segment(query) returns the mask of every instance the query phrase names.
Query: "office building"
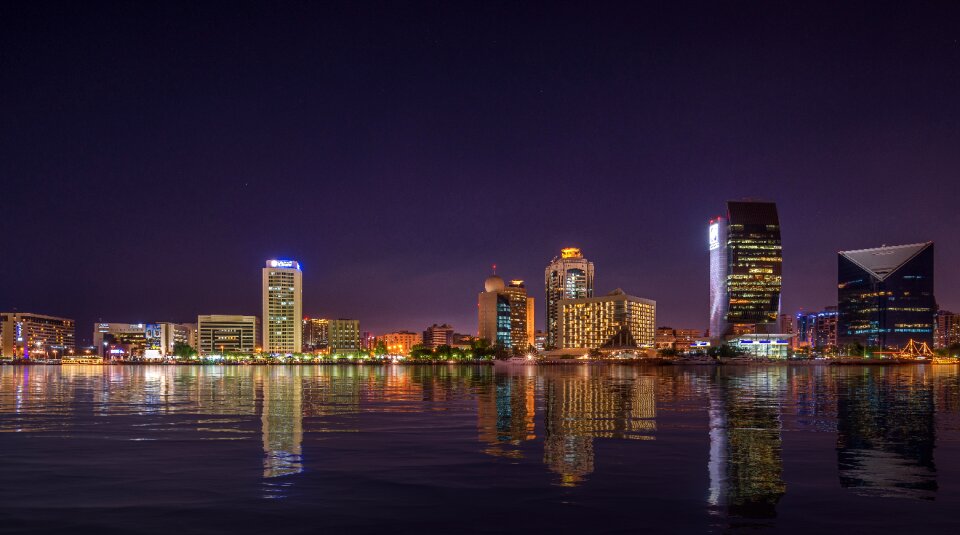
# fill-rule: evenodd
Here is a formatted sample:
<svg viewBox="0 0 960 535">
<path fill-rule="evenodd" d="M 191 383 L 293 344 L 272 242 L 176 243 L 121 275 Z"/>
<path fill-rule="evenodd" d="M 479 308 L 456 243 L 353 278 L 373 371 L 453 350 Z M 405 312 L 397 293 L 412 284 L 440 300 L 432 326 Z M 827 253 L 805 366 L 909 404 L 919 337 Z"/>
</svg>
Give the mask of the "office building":
<svg viewBox="0 0 960 535">
<path fill-rule="evenodd" d="M 302 319 L 302 329 L 303 351 L 316 351 L 326 349 L 328 345 L 329 333 L 329 320 L 320 318 L 308 318 Z"/>
<path fill-rule="evenodd" d="M 545 269 L 545 317 L 548 347 L 554 348 L 559 346 L 560 312 L 560 301 L 566 299 L 580 299 L 594 297 L 594 264 L 583 257 L 581 250 L 577 248 L 563 248 L 559 257 L 555 257 Z"/>
<path fill-rule="evenodd" d="M 934 293 L 934 242 L 838 252 L 838 304 L 839 308 L 838 343 L 842 345 L 856 343 L 869 347 L 880 347 L 886 349 L 901 349 L 911 341 L 933 345 L 934 320 L 937 308 Z"/>
<path fill-rule="evenodd" d="M 820 350 L 832 349 L 837 347 L 838 320 L 839 314 L 836 306 L 831 306 L 820 312 L 815 315 L 815 321 L 812 345 L 815 349 Z"/>
<path fill-rule="evenodd" d="M 620 288 L 605 296 L 577 299 L 562 299 L 559 304 L 561 316 L 558 338 L 561 349 L 606 349 L 651 348 L 655 347 L 655 328 L 656 306 L 655 301 L 627 295 Z"/>
<path fill-rule="evenodd" d="M 534 336 L 534 347 L 537 352 L 543 352 L 545 349 L 547 341 L 547 335 L 546 331 L 540 330 L 536 330 Z"/>
<path fill-rule="evenodd" d="M 204 355 L 213 354 L 252 353 L 261 351 L 260 326 L 257 316 L 232 315 L 199 315 L 197 322 L 197 336 L 198 344 L 196 348 L 199 353 Z"/>
<path fill-rule="evenodd" d="M 442 345 L 453 346 L 454 329 L 449 324 L 441 324 L 443 325 L 434 324 L 423 332 L 422 342 L 425 348 L 432 350 Z"/>
<path fill-rule="evenodd" d="M 725 215 L 710 220 L 708 228 L 708 244 L 710 255 L 710 337 L 715 340 L 724 340 L 734 335 L 773 333 L 779 329 L 780 299 L 782 280 L 782 250 L 779 220 L 775 202 L 729 201 Z"/>
<path fill-rule="evenodd" d="M 517 348 L 524 351 L 533 345 L 534 298 L 528 296 L 522 280 L 512 280 L 508 286 L 498 275 L 492 275 L 485 280 L 484 286 L 485 291 L 478 295 L 478 338 L 487 340 L 489 344 L 496 344 L 506 348 Z"/>
<path fill-rule="evenodd" d="M 1 356 L 5 358 L 48 358 L 61 357 L 65 354 L 72 354 L 75 350 L 75 322 L 71 319 L 32 313 L 12 312 L 2 312 L 0 316 L 0 340 L 2 352 Z"/>
<path fill-rule="evenodd" d="M 329 332 L 329 353 L 332 355 L 343 355 L 341 356 L 355 355 L 361 351 L 361 336 L 359 320 L 353 319 L 331 319 L 328 324 Z"/>
<path fill-rule="evenodd" d="M 952 346 L 960 344 L 960 314 L 942 310 L 937 312 L 935 319 L 935 334 L 934 347 L 940 349 L 948 348 Z"/>
<path fill-rule="evenodd" d="M 421 343 L 422 338 L 421 334 L 405 331 L 397 331 L 382 335 L 379 339 L 382 340 L 387 350 L 387 353 L 391 355 L 399 355 L 408 356 L 413 346 Z"/>
<path fill-rule="evenodd" d="M 269 353 L 290 353 L 299 352 L 303 349 L 302 334 L 302 273 L 300 263 L 294 260 L 282 260 L 274 259 L 266 261 L 266 265 L 262 270 L 263 351 Z"/>
<path fill-rule="evenodd" d="M 94 327 L 93 336 L 93 344 L 101 355 L 107 358 L 125 358 L 134 357 L 161 358 L 172 354 L 177 343 L 194 346 L 195 330 L 192 324 L 180 324 L 169 322 L 143 323 L 97 322 Z"/>
<path fill-rule="evenodd" d="M 809 314 L 802 312 L 798 312 L 795 317 L 794 323 L 795 329 L 791 345 L 794 349 L 807 348 L 812 348 L 815 340 L 816 314 Z"/>
</svg>

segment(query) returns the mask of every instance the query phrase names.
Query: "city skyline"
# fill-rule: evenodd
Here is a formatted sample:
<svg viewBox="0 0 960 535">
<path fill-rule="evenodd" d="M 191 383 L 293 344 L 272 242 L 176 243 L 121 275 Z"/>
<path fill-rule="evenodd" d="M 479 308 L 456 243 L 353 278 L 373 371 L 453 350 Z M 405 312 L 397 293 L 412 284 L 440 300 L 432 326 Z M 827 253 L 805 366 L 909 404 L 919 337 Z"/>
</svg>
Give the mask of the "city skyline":
<svg viewBox="0 0 960 535">
<path fill-rule="evenodd" d="M 658 324 L 706 330 L 708 302 L 704 226 L 727 200 L 754 198 L 776 201 L 783 228 L 783 312 L 822 310 L 836 301 L 836 252 L 894 244 L 937 242 L 935 294 L 942 309 L 960 310 L 960 247 L 956 246 L 960 113 L 955 11 L 943 6 L 849 10 L 831 7 L 635 6 L 590 12 L 560 7 L 545 17 L 534 5 L 511 6 L 511 17 L 478 5 L 412 10 L 386 4 L 373 20 L 363 6 L 344 6 L 332 17 L 320 5 L 236 6 L 228 17 L 214 4 L 183 10 L 157 4 L 124 11 L 107 6 L 2 6 L 0 44 L 19 61 L 4 61 L 7 83 L 0 106 L 8 133 L 0 139 L 5 190 L 0 205 L 11 227 L 0 239 L 7 261 L 0 265 L 0 308 L 75 319 L 80 343 L 97 321 L 186 321 L 206 313 L 262 315 L 255 267 L 267 258 L 296 258 L 304 265 L 304 315 L 359 318 L 367 331 L 387 332 L 447 322 L 463 333 L 472 331 L 476 320 L 473 304 L 491 262 L 516 279 L 538 282 L 543 265 L 563 247 L 579 247 L 597 267 L 597 294 L 620 288 L 658 302 Z M 284 233 L 262 222 L 267 204 L 283 200 Z M 542 287 L 529 283 L 530 296 L 545 304 Z M 331 21 L 318 33 L 313 20 Z"/>
</svg>

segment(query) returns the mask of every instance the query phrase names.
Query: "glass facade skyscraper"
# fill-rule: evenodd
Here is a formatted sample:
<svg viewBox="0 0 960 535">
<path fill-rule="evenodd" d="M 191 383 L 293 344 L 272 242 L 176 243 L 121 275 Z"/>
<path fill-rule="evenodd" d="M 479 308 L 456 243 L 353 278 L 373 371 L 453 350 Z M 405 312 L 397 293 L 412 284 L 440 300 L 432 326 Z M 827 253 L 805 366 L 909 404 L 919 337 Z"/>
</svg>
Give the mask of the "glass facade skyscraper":
<svg viewBox="0 0 960 535">
<path fill-rule="evenodd" d="M 776 330 L 780 311 L 780 298 L 782 283 L 782 247 L 779 220 L 775 202 L 731 201 L 727 203 L 727 215 L 710 220 L 708 228 L 708 244 L 710 252 L 710 337 L 718 339 L 733 335 L 770 332 Z"/>
<path fill-rule="evenodd" d="M 839 252 L 838 257 L 838 305 L 839 309 L 838 342 L 842 345 L 856 342 L 868 347 L 903 348 L 912 339 L 918 343 L 925 342 L 929 345 L 933 344 L 934 320 L 937 308 L 934 292 L 934 242 Z"/>
</svg>

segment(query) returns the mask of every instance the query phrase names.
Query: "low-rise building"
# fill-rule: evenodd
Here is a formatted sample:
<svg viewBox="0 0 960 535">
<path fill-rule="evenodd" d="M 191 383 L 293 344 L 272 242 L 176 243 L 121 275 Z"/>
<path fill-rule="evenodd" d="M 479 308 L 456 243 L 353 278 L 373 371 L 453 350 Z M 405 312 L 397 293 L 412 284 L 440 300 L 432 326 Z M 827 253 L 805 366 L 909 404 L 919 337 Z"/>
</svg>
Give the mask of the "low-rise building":
<svg viewBox="0 0 960 535">
<path fill-rule="evenodd" d="M 203 355 L 237 353 L 253 353 L 261 350 L 261 344 L 259 319 L 255 316 L 214 314 L 198 316 L 197 326 L 198 352 Z"/>
<path fill-rule="evenodd" d="M 435 324 L 423 331 L 423 338 L 422 342 L 425 348 L 433 350 L 442 345 L 452 346 L 453 342 L 454 328 L 447 324 L 440 325 Z"/>
<path fill-rule="evenodd" d="M 329 351 L 331 355 L 355 355 L 361 351 L 361 337 L 359 320 L 351 319 L 333 319 L 329 321 Z"/>
<path fill-rule="evenodd" d="M 407 331 L 397 331 L 382 335 L 379 339 L 382 340 L 388 353 L 392 355 L 401 355 L 405 356 L 409 355 L 412 347 L 420 343 L 422 338 L 420 334 Z"/>
<path fill-rule="evenodd" d="M 195 342 L 195 327 L 191 324 L 181 324 L 169 322 L 141 323 L 99 322 L 94 324 L 93 345 L 104 358 L 125 358 L 134 357 L 161 358 L 172 354 L 176 344 L 185 344 L 193 346 Z"/>
<path fill-rule="evenodd" d="M 45 358 L 60 357 L 75 351 L 75 323 L 72 319 L 32 313 L 16 312 L 2 312 L 0 318 L 0 356 L 7 358 Z"/>
</svg>

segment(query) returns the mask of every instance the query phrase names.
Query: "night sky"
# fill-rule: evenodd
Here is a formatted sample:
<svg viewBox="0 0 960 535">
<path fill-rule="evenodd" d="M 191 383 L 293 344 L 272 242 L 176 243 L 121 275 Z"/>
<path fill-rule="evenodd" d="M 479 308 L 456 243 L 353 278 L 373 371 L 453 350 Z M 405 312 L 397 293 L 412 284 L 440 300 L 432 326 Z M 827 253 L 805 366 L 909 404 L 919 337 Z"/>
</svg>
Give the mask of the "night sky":
<svg viewBox="0 0 960 535">
<path fill-rule="evenodd" d="M 960 6 L 949 1 L 807 5 L 800 2 L 521 3 L 517 2 L 182 3 L 4 2 L 0 7 L 0 308 L 74 317 L 80 340 L 89 340 L 95 321 L 195 321 L 198 313 L 260 314 L 260 269 L 269 257 L 296 258 L 304 267 L 304 312 L 312 316 L 358 317 L 364 331 L 419 330 L 434 322 L 449 322 L 461 332 L 476 332 L 476 297 L 494 262 L 503 277 L 525 279 L 537 300 L 537 324 L 543 326 L 543 269 L 562 246 L 579 246 L 596 266 L 596 293 L 623 290 L 658 301 L 658 324 L 704 329 L 708 320 L 707 219 L 723 212 L 725 200 L 749 197 L 778 202 L 784 246 L 784 313 L 835 304 L 837 250 L 934 240 L 937 258 L 937 297 L 942 309 L 960 307 Z"/>
</svg>

